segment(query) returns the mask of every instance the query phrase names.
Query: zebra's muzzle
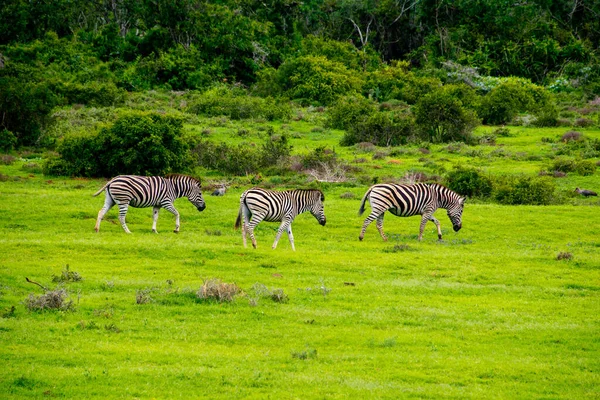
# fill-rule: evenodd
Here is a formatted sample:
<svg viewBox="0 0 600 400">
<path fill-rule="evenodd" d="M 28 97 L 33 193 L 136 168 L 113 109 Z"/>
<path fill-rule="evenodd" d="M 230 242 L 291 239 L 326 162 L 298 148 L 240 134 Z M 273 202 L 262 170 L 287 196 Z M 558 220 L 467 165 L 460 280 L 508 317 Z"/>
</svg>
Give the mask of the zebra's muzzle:
<svg viewBox="0 0 600 400">
<path fill-rule="evenodd" d="M 197 208 L 199 212 L 203 211 L 206 207 L 205 205 L 201 205 L 197 207 Z"/>
<path fill-rule="evenodd" d="M 462 228 L 462 225 L 453 225 L 453 229 L 456 233 L 457 232 Z"/>
<path fill-rule="evenodd" d="M 322 226 L 325 226 L 326 225 L 326 221 L 324 218 L 323 220 L 319 220 L 319 224 Z"/>
</svg>

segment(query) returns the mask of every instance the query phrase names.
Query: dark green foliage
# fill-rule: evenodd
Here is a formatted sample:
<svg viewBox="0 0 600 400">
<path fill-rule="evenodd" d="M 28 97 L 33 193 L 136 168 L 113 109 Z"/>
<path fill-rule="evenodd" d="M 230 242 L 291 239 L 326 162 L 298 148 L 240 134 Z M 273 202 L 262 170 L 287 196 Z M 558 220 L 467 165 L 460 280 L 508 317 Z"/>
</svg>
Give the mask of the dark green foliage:
<svg viewBox="0 0 600 400">
<path fill-rule="evenodd" d="M 263 98 L 251 96 L 243 89 L 234 87 L 228 87 L 224 85 L 219 85 L 205 92 L 187 108 L 192 113 L 208 116 L 227 116 L 234 120 L 254 118 L 263 118 L 269 120 L 287 120 L 291 117 L 292 111 L 288 102 L 284 101 L 277 101 L 271 97 Z"/>
<path fill-rule="evenodd" d="M 577 161 L 576 169 L 575 169 L 578 174 L 584 176 L 589 176 L 594 174 L 596 170 L 597 166 L 597 165 L 594 161 L 588 160 L 583 160 L 578 162 Z"/>
<path fill-rule="evenodd" d="M 47 83 L 40 83 L 30 82 L 9 76 L 2 76 L 0 72 L 0 116 L 0 128 L 12 132 L 17 139 L 17 146 L 26 145 L 37 145 L 40 138 L 42 130 L 51 120 L 50 115 L 53 107 L 57 104 L 58 100 L 57 96 L 53 93 Z"/>
<path fill-rule="evenodd" d="M 397 112 L 384 112 L 378 111 L 361 120 L 350 128 L 343 137 L 340 144 L 343 146 L 350 146 L 362 142 L 369 142 L 379 146 L 396 146 L 407 143 L 414 138 L 415 131 L 412 117 L 408 114 L 404 114 Z"/>
<path fill-rule="evenodd" d="M 463 107 L 461 101 L 454 97 L 449 93 L 443 90 L 437 90 L 426 95 L 419 100 L 415 106 L 414 111 L 417 128 L 425 139 L 435 143 L 459 141 L 468 141 L 474 128 L 478 125 L 479 122 L 474 112 Z"/>
<path fill-rule="evenodd" d="M 13 133 L 6 129 L 2 129 L 1 131 L 0 129 L 0 150 L 5 152 L 9 152 L 10 151 L 16 146 L 17 142 L 17 138 Z"/>
<path fill-rule="evenodd" d="M 376 110 L 374 102 L 359 95 L 354 96 L 345 96 L 341 98 L 332 106 L 327 111 L 326 126 L 336 129 L 343 129 L 347 130 L 351 128 L 361 120 L 369 117 Z"/>
<path fill-rule="evenodd" d="M 57 147 L 61 158 L 49 161 L 45 167 L 45 173 L 53 175 L 64 175 L 94 177 L 101 176 L 108 177 L 122 174 L 145 175 L 163 175 L 173 172 L 182 172 L 187 169 L 191 160 L 189 156 L 189 145 L 183 138 L 181 133 L 182 123 L 180 119 L 167 115 L 136 112 L 131 112 L 120 117 L 112 127 L 102 129 L 99 134 L 91 136 L 68 137 Z"/>
<path fill-rule="evenodd" d="M 393 99 L 404 101 L 409 104 L 414 104 L 424 95 L 438 89 L 441 85 L 441 81 L 433 77 L 419 77 L 409 70 L 409 62 L 392 62 L 391 65 L 382 68 L 368 75 L 364 90 L 368 95 L 379 101 L 385 101 Z"/>
<path fill-rule="evenodd" d="M 276 83 L 284 95 L 292 99 L 301 100 L 301 102 L 327 105 L 331 104 L 338 98 L 342 96 L 360 92 L 363 83 L 361 74 L 349 69 L 340 62 L 332 61 L 323 56 L 303 56 L 289 59 L 280 66 L 275 75 Z"/>
<path fill-rule="evenodd" d="M 485 124 L 504 124 L 510 122 L 521 112 L 530 112 L 538 116 L 539 126 L 554 126 L 557 124 L 558 112 L 554 105 L 554 101 L 551 95 L 547 90 L 524 79 L 512 78 L 507 78 L 494 88 L 485 96 L 481 99 L 481 103 L 478 110 L 479 115 Z"/>
<path fill-rule="evenodd" d="M 552 179 L 547 177 L 518 177 L 516 178 L 505 178 L 503 182 L 499 183 L 495 193 L 496 200 L 502 204 L 511 205 L 550 205 L 554 200 L 556 187 Z"/>
<path fill-rule="evenodd" d="M 290 155 L 292 146 L 289 142 L 289 138 L 285 135 L 270 135 L 258 150 L 245 143 L 237 145 L 230 145 L 224 142 L 218 143 L 203 141 L 197 143 L 192 152 L 199 166 L 209 169 L 216 170 L 224 174 L 241 176 L 256 173 L 263 169 L 272 168 L 276 168 L 279 163 Z"/>
<path fill-rule="evenodd" d="M 301 157 L 301 162 L 304 169 L 309 169 L 318 168 L 321 164 L 334 165 L 337 161 L 337 156 L 334 150 L 330 150 L 325 146 L 319 146 L 312 151 L 305 155 Z"/>
<path fill-rule="evenodd" d="M 492 180 L 481 171 L 473 168 L 465 168 L 461 167 L 455 169 L 448 174 L 445 179 L 445 183 L 447 187 L 464 196 L 473 197 L 488 197 L 492 194 L 493 186 Z"/>
</svg>

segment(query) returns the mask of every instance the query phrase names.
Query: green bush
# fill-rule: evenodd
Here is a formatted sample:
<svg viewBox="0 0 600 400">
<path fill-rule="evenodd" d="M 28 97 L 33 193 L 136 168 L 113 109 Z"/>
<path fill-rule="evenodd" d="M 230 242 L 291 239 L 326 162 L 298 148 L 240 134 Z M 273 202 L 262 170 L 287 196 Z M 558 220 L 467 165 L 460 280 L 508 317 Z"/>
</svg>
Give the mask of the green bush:
<svg viewBox="0 0 600 400">
<path fill-rule="evenodd" d="M 363 84 L 362 75 L 356 71 L 347 69 L 342 63 L 330 60 L 323 56 L 302 56 L 286 60 L 279 68 L 276 75 L 276 82 L 286 96 L 292 99 L 304 99 L 304 102 L 326 105 L 331 104 L 341 96 L 360 92 Z"/>
<path fill-rule="evenodd" d="M 374 102 L 359 95 L 357 96 L 345 96 L 341 98 L 332 106 L 327 111 L 325 125 L 330 128 L 347 130 L 356 125 L 361 120 L 368 117 L 376 111 Z"/>
<path fill-rule="evenodd" d="M 53 107 L 58 104 L 58 98 L 52 91 L 48 83 L 41 83 L 29 82 L 13 77 L 0 75 L 0 114 L 2 127 L 7 130 L 12 132 L 17 138 L 17 146 L 37 145 L 41 135 L 42 129 L 50 123 L 51 119 L 51 112 Z"/>
<path fill-rule="evenodd" d="M 334 150 L 330 150 L 325 146 L 319 146 L 312 151 L 307 154 L 301 157 L 302 168 L 307 169 L 318 168 L 321 164 L 334 165 L 337 161 L 337 155 Z"/>
<path fill-rule="evenodd" d="M 61 85 L 57 88 L 57 92 L 65 97 L 69 104 L 84 104 L 96 107 L 105 107 L 118 105 L 124 103 L 126 94 L 125 90 L 117 88 L 114 83 L 91 82 L 86 84 L 70 83 L 66 83 Z"/>
<path fill-rule="evenodd" d="M 292 114 L 292 109 L 288 102 L 274 99 L 270 97 L 264 98 L 250 96 L 245 90 L 238 88 L 231 88 L 223 85 L 219 85 L 210 89 L 203 94 L 188 106 L 188 111 L 196 114 L 208 116 L 227 116 L 234 120 L 254 118 L 264 118 L 270 121 L 275 120 L 288 120 Z"/>
<path fill-rule="evenodd" d="M 469 140 L 473 130 L 479 123 L 476 114 L 472 111 L 465 108 L 460 101 L 444 90 L 437 90 L 422 97 L 417 103 L 414 108 L 415 120 L 417 128 L 420 132 L 423 138 L 434 143 L 460 141 L 465 142 Z"/>
<path fill-rule="evenodd" d="M 98 135 L 89 136 L 66 137 L 58 147 L 60 158 L 49 161 L 44 168 L 45 174 L 95 177 L 102 176 L 107 177 L 123 174 L 146 175 L 163 175 L 174 172 L 183 172 L 190 166 L 189 145 L 182 137 L 182 121 L 176 117 L 152 113 L 132 112 L 119 117 L 112 127 L 102 129 Z"/>
<path fill-rule="evenodd" d="M 520 177 L 518 178 L 508 178 L 498 185 L 495 195 L 496 200 L 502 204 L 511 205 L 546 205 L 551 204 L 554 200 L 556 186 L 553 180 L 548 177 Z"/>
<path fill-rule="evenodd" d="M 465 168 L 461 167 L 452 171 L 446 176 L 445 181 L 447 187 L 464 196 L 473 197 L 488 197 L 492 194 L 493 188 L 493 184 L 492 179 L 485 175 L 479 170 L 472 168 Z"/>
<path fill-rule="evenodd" d="M 553 160 L 553 161 L 550 167 L 550 171 L 558 171 L 566 173 L 575 171 L 577 167 L 577 163 L 574 159 L 560 157 Z"/>
<path fill-rule="evenodd" d="M 396 146 L 407 143 L 414 138 L 414 123 L 411 116 L 397 112 L 384 112 L 378 111 L 371 114 L 348 129 L 339 143 L 343 146 L 350 146 L 362 142 L 369 142 L 379 146 Z"/>
<path fill-rule="evenodd" d="M 413 72 L 409 71 L 409 63 L 404 61 L 396 61 L 374 72 L 367 75 L 367 79 L 363 90 L 368 96 L 380 101 L 386 101 L 394 99 L 404 101 L 409 104 L 415 104 L 420 97 L 437 89 L 441 86 L 441 82 L 438 78 L 416 76 Z"/>
<path fill-rule="evenodd" d="M 5 151 L 3 152 L 8 152 L 15 148 L 15 147 L 17 143 L 17 138 L 13 133 L 6 129 L 2 129 L 1 131 L 0 129 L 0 150 Z"/>
<path fill-rule="evenodd" d="M 576 173 L 580 175 L 586 176 L 593 175 L 595 172 L 597 167 L 596 163 L 590 160 L 583 160 L 578 162 L 577 163 L 575 169 Z"/>
<path fill-rule="evenodd" d="M 554 100 L 550 92 L 540 86 L 536 85 L 525 79 L 512 77 L 505 79 L 482 98 L 478 111 L 479 115 L 485 124 L 499 125 L 507 123 L 511 121 L 521 112 L 530 112 L 538 116 L 540 126 L 554 126 L 557 124 L 558 112 L 554 104 Z"/>
</svg>

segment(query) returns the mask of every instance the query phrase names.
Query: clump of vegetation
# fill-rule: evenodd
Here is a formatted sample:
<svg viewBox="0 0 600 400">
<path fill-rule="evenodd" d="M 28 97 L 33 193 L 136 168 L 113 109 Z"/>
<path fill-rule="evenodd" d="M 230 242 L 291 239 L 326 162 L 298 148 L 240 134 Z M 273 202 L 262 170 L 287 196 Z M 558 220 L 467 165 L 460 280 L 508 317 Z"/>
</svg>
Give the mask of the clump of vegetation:
<svg viewBox="0 0 600 400">
<path fill-rule="evenodd" d="M 582 139 L 583 137 L 582 133 L 577 131 L 569 131 L 567 132 L 561 136 L 561 141 L 565 143 L 567 143 L 573 141 L 578 141 Z"/>
<path fill-rule="evenodd" d="M 184 172 L 190 165 L 189 144 L 182 136 L 182 120 L 174 116 L 134 111 L 124 114 L 109 128 L 104 128 L 96 135 L 66 137 L 58 147 L 60 158 L 51 160 L 44 167 L 44 174 L 91 177 L 104 177 L 122 174 L 145 175 L 165 175 L 172 172 Z"/>
<path fill-rule="evenodd" d="M 75 307 L 67 292 L 64 288 L 58 288 L 54 290 L 46 290 L 44 294 L 37 296 L 30 294 L 24 302 L 25 307 L 30 311 L 42 311 L 49 310 L 70 311 L 74 311 Z"/>
<path fill-rule="evenodd" d="M 207 279 L 196 293 L 199 299 L 210 300 L 215 300 L 218 302 L 230 302 L 234 300 L 234 297 L 242 292 L 240 288 L 235 283 L 225 283 L 218 279 Z"/>
<path fill-rule="evenodd" d="M 559 252 L 557 256 L 556 255 L 556 260 L 561 260 L 570 261 L 574 258 L 573 257 L 572 253 L 568 252 Z"/>
<path fill-rule="evenodd" d="M 384 249 L 383 252 L 390 253 L 395 253 L 409 251 L 413 251 L 414 249 L 410 246 L 406 244 L 396 243 L 393 247 Z"/>
<path fill-rule="evenodd" d="M 306 345 L 305 349 L 300 351 L 292 351 L 291 354 L 292 357 L 295 358 L 302 360 L 315 359 L 317 358 L 317 350 Z"/>
<path fill-rule="evenodd" d="M 331 128 L 348 130 L 357 123 L 362 120 L 369 117 L 376 110 L 374 102 L 362 96 L 344 96 L 337 101 L 334 105 L 327 110 L 326 115 L 326 126 Z"/>
<path fill-rule="evenodd" d="M 8 154 L 5 154 L 0 156 L 0 164 L 5 165 L 11 165 L 16 161 L 16 157 L 13 156 Z"/>
<path fill-rule="evenodd" d="M 136 304 L 146 304 L 150 303 L 154 301 L 152 297 L 151 296 L 152 289 L 148 288 L 144 289 L 138 290 L 136 292 Z"/>
<path fill-rule="evenodd" d="M 57 276 L 53 276 L 52 281 L 56 283 L 60 283 L 77 282 L 82 280 L 83 279 L 79 273 L 74 271 L 69 270 L 69 265 L 67 264 L 65 268 L 61 273 L 61 274 Z"/>
<path fill-rule="evenodd" d="M 472 168 L 459 167 L 448 173 L 445 179 L 445 182 L 448 187 L 461 195 L 471 197 L 488 197 L 492 194 L 493 188 L 493 182 L 491 178 L 485 175 L 482 171 Z"/>
<path fill-rule="evenodd" d="M 507 177 L 502 181 L 498 182 L 498 187 L 495 192 L 495 197 L 498 202 L 502 204 L 513 205 L 547 205 L 552 204 L 555 200 L 555 195 L 556 187 L 554 182 L 549 177 L 529 177 L 524 176 L 520 177 Z"/>
<path fill-rule="evenodd" d="M 0 150 L 6 152 L 8 152 L 12 150 L 16 147 L 18 140 L 16 136 L 11 132 L 6 129 L 2 129 L 1 131 L 0 129 Z"/>
<path fill-rule="evenodd" d="M 253 296 L 250 296 L 249 301 L 251 305 L 256 306 L 260 298 L 266 298 L 278 303 L 286 303 L 289 301 L 289 297 L 284 293 L 283 289 L 276 288 L 270 289 L 262 283 L 256 283 L 252 286 L 251 291 L 253 292 Z"/>
<path fill-rule="evenodd" d="M 395 111 L 389 112 L 377 111 L 358 121 L 348 129 L 339 143 L 343 146 L 349 146 L 364 142 L 368 142 L 378 146 L 396 146 L 408 143 L 415 135 L 414 122 L 410 114 Z"/>
</svg>

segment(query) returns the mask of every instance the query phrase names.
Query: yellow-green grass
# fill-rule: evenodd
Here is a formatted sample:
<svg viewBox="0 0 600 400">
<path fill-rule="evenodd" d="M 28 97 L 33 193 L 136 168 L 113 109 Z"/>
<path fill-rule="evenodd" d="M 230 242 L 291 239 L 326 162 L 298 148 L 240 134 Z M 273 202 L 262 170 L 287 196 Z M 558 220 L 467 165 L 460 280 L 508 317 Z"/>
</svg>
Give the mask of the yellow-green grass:
<svg viewBox="0 0 600 400">
<path fill-rule="evenodd" d="M 436 214 L 443 226 L 444 241 L 438 243 L 434 225 L 428 224 L 423 242 L 416 241 L 420 219 L 385 216 L 385 228 L 391 240 L 384 243 L 371 225 L 362 243 L 357 240 L 363 219 L 356 214 L 365 187 L 325 186 L 327 225 L 323 228 L 308 214 L 298 217 L 293 225 L 297 251 L 293 253 L 285 235 L 276 250 L 271 250 L 277 224 L 261 223 L 256 230 L 259 249 L 243 248 L 241 234 L 233 229 L 243 187 L 234 187 L 223 197 L 206 196 L 207 208 L 201 214 L 183 198 L 176 202 L 182 218 L 181 234 L 173 234 L 174 217 L 162 210 L 157 235 L 151 233 L 151 209 L 129 209 L 128 224 L 134 234 L 126 235 L 117 222 L 117 209 L 111 210 L 97 235 L 93 229 L 103 198 L 90 196 L 104 183 L 100 180 L 55 179 L 21 172 L 20 162 L 0 169 L 10 179 L 0 183 L 0 358 L 3 362 L 0 387 L 2 398 L 429 398 L 594 398 L 600 397 L 600 228 L 597 201 L 587 200 L 590 206 L 502 206 L 491 204 L 466 204 L 461 232 L 453 233 L 443 209 Z M 73 312 L 29 312 L 23 303 L 29 294 L 42 294 L 41 289 L 25 281 L 25 277 L 53 288 L 52 279 L 67 267 L 83 276 L 83 281 L 65 284 L 77 307 Z M 239 285 L 246 292 L 231 304 L 199 301 L 194 294 L 208 277 Z M 254 283 L 281 289 L 289 296 L 289 303 L 277 303 L 263 297 L 252 306 Z M 136 305 L 136 292 L 147 290 L 153 302 Z M 572 254 L 572 260 L 556 260 L 560 252 Z M 349 192 L 356 197 L 349 199 L 339 197 Z"/>
</svg>

